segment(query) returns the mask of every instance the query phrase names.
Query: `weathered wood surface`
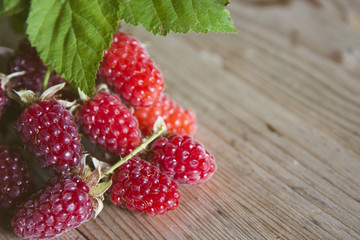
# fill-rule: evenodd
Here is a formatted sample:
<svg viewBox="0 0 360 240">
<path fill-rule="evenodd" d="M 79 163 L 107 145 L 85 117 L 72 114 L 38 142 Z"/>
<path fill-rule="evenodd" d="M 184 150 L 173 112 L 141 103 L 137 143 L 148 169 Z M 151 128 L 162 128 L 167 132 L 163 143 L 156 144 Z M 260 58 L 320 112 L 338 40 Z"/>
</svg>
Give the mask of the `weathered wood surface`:
<svg viewBox="0 0 360 240">
<path fill-rule="evenodd" d="M 147 43 L 149 51 L 164 74 L 167 92 L 179 103 L 198 112 L 199 125 L 195 138 L 203 143 L 216 156 L 218 169 L 213 178 L 201 186 L 181 187 L 181 203 L 177 210 L 162 216 L 151 217 L 133 213 L 107 203 L 104 210 L 95 221 L 91 220 L 77 229 L 63 235 L 58 239 L 360 239 L 360 29 L 360 2 L 356 0 L 296 0 L 292 1 L 258 0 L 232 0 L 229 8 L 239 34 L 177 35 L 172 34 L 167 37 L 153 36 L 140 28 L 132 29 L 132 33 L 141 40 Z M 6 226 L 6 221 L 2 219 L 0 239 L 17 239 Z"/>
</svg>

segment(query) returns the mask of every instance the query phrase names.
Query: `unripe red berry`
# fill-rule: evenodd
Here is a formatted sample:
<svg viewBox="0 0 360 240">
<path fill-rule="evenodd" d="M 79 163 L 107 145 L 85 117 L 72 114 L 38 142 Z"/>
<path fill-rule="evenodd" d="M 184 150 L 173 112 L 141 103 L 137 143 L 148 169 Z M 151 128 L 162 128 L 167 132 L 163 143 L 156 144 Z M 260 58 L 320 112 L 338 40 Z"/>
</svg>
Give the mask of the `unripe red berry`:
<svg viewBox="0 0 360 240">
<path fill-rule="evenodd" d="M 98 72 L 99 77 L 103 82 L 107 84 L 126 102 L 134 107 L 143 107 L 152 105 L 154 101 L 158 98 L 160 94 L 164 89 L 164 83 L 161 72 L 157 68 L 146 50 L 139 41 L 125 33 L 115 33 L 113 36 L 113 41 L 111 44 L 110 49 L 105 51 L 103 59 Z"/>
<path fill-rule="evenodd" d="M 149 107 L 139 108 L 135 109 L 134 116 L 138 119 L 140 128 L 144 134 L 148 135 L 152 133 L 152 129 L 154 124 L 158 117 L 162 117 L 166 125 L 168 132 L 181 135 L 190 135 L 194 133 L 196 129 L 196 116 L 194 111 L 187 109 L 185 110 L 168 96 L 162 93 L 159 98 L 155 101 L 153 105 Z"/>
</svg>

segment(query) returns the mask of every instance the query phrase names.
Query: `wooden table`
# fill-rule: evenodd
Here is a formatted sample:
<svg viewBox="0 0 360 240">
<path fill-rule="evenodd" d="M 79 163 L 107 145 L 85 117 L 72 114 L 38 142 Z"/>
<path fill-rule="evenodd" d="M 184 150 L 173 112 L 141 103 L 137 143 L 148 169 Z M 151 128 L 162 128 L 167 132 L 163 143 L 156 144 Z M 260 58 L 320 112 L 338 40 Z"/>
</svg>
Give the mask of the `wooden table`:
<svg viewBox="0 0 360 240">
<path fill-rule="evenodd" d="M 210 181 L 200 186 L 181 186 L 181 202 L 177 210 L 162 216 L 146 216 L 114 206 L 107 202 L 103 211 L 96 220 L 91 220 L 77 229 L 62 235 L 59 239 L 269 239 L 360 239 L 360 0 L 295 0 L 291 1 L 251 0 L 233 0 L 228 7 L 239 33 L 235 35 L 223 34 L 198 35 L 193 33 L 186 35 L 153 36 L 140 28 L 131 28 L 131 32 L 147 45 L 148 50 L 163 73 L 166 83 L 166 92 L 180 104 L 197 112 L 199 127 L 194 137 L 206 146 L 216 157 L 218 170 Z M 3 221 L 0 239 L 17 239 Z"/>
</svg>

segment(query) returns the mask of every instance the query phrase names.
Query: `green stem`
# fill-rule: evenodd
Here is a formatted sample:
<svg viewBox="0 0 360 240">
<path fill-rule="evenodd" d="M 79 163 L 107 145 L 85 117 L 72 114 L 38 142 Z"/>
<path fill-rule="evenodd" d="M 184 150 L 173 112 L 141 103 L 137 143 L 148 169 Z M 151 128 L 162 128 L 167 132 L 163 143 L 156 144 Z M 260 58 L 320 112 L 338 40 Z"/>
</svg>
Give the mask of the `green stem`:
<svg viewBox="0 0 360 240">
<path fill-rule="evenodd" d="M 48 68 L 45 75 L 42 88 L 42 92 L 45 91 L 46 87 L 47 87 L 51 72 L 52 71 L 50 67 L 48 67 Z"/>
<path fill-rule="evenodd" d="M 118 162 L 112 166 L 106 171 L 102 174 L 101 179 L 105 177 L 106 175 L 110 174 L 116 169 L 128 160 L 130 159 L 142 150 L 146 148 L 146 146 L 150 143 L 156 138 L 163 133 L 166 129 L 166 127 L 165 126 L 161 126 L 158 131 L 157 131 L 144 142 L 125 157 L 123 158 Z"/>
</svg>

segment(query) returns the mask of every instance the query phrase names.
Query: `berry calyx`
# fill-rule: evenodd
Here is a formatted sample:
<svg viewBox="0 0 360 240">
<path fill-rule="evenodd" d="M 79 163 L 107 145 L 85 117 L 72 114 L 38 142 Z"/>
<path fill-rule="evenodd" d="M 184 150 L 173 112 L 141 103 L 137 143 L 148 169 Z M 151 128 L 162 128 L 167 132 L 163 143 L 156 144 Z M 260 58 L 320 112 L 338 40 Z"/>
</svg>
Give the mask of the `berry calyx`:
<svg viewBox="0 0 360 240">
<path fill-rule="evenodd" d="M 9 86 L 10 84 L 10 80 L 18 76 L 22 76 L 25 72 L 14 72 L 14 73 L 7 75 L 0 73 L 0 119 L 6 108 L 10 103 L 11 101 L 12 100 L 8 97 L 7 92 L 10 88 Z"/>
<path fill-rule="evenodd" d="M 153 125 L 158 117 L 162 117 L 167 127 L 169 133 L 172 133 L 182 135 L 190 135 L 194 133 L 196 129 L 196 116 L 194 111 L 188 109 L 184 109 L 174 101 L 168 96 L 162 93 L 159 98 L 155 101 L 153 105 L 149 107 L 139 108 L 135 109 L 134 116 L 138 119 L 140 128 L 142 132 L 146 135 L 151 134 Z"/>
<path fill-rule="evenodd" d="M 160 168 L 162 172 L 179 183 L 198 185 L 208 180 L 216 170 L 216 165 L 214 157 L 205 149 L 203 145 L 195 141 L 189 136 L 182 136 L 173 134 L 168 137 L 164 137 L 156 140 L 151 144 L 151 148 L 147 160 Z"/>
<path fill-rule="evenodd" d="M 134 107 L 143 107 L 152 105 L 164 89 L 165 84 L 164 83 L 161 72 L 157 68 L 146 50 L 138 40 L 129 36 L 127 33 L 114 33 L 110 49 L 105 51 L 98 73 L 100 80 L 107 84 L 126 102 Z"/>
</svg>

